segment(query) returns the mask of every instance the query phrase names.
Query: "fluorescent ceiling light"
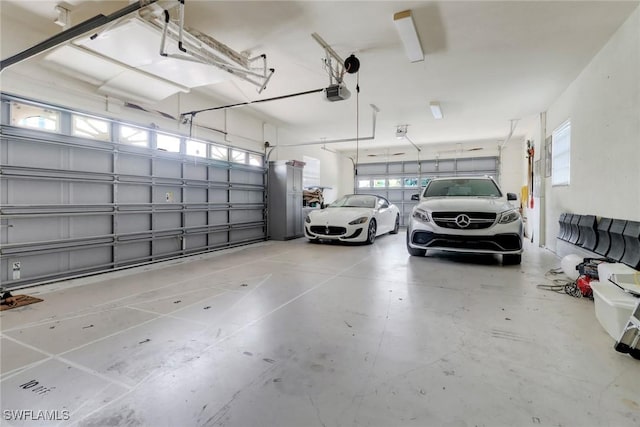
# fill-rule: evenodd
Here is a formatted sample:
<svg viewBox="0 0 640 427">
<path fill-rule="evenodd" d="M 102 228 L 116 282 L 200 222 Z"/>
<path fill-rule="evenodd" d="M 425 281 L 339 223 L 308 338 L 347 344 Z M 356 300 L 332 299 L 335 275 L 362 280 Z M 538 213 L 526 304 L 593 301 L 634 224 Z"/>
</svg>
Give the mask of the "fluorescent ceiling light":
<svg viewBox="0 0 640 427">
<path fill-rule="evenodd" d="M 442 119 L 443 115 L 442 111 L 438 102 L 430 102 L 430 107 L 432 114 L 435 119 Z"/>
<path fill-rule="evenodd" d="M 405 11 L 394 13 L 394 23 L 396 27 L 405 48 L 405 52 L 411 63 L 412 62 L 424 61 L 424 55 L 420 41 L 415 26 L 412 16 L 411 10 L 405 10 Z"/>
</svg>

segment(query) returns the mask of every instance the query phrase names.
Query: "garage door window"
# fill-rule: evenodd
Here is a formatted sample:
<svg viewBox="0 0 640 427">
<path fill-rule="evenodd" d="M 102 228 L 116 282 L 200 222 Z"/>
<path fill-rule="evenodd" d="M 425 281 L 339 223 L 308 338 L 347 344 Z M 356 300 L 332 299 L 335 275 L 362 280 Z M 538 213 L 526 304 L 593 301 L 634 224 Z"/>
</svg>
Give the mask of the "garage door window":
<svg viewBox="0 0 640 427">
<path fill-rule="evenodd" d="M 77 115 L 72 115 L 72 135 L 80 137 L 109 141 L 111 140 L 110 123 L 107 121 L 87 116 Z"/>
<path fill-rule="evenodd" d="M 120 136 L 119 141 L 122 143 L 143 147 L 149 147 L 149 133 L 147 130 L 139 128 L 122 125 L 120 125 Z"/>
<path fill-rule="evenodd" d="M 175 136 L 164 134 L 158 133 L 156 143 L 157 149 L 163 151 L 179 153 L 180 151 L 180 138 Z"/>
<path fill-rule="evenodd" d="M 10 112 L 12 125 L 49 131 L 60 132 L 60 112 L 51 110 L 38 106 L 12 102 Z"/>
<path fill-rule="evenodd" d="M 186 154 L 189 155 L 199 157 L 207 157 L 207 144 L 203 142 L 193 141 L 195 140 L 188 140 L 186 146 Z"/>
<path fill-rule="evenodd" d="M 214 145 L 210 145 L 210 157 L 213 159 L 227 161 L 228 159 L 228 149 L 225 147 L 218 146 Z"/>
</svg>

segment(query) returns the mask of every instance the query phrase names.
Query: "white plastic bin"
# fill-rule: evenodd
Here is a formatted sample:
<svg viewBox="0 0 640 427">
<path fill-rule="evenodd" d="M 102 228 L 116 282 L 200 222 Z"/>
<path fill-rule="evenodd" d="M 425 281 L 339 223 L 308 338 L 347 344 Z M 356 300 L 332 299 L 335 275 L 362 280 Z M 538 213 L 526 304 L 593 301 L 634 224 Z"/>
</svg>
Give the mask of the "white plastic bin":
<svg viewBox="0 0 640 427">
<path fill-rule="evenodd" d="M 590 284 L 593 291 L 596 318 L 607 332 L 614 340 L 618 340 L 622 332 L 626 326 L 638 300 L 637 298 L 622 290 L 614 284 L 604 281 L 601 282 L 595 281 Z"/>
</svg>

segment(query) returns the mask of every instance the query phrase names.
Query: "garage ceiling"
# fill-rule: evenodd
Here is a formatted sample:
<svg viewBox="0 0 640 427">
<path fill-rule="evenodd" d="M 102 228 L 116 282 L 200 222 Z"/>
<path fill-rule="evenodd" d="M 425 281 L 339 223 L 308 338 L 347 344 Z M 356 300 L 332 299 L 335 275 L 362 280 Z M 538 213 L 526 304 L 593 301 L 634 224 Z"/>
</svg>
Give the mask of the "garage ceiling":
<svg viewBox="0 0 640 427">
<path fill-rule="evenodd" d="M 554 101 L 588 63 L 638 5 L 638 1 L 529 1 L 444 1 L 436 2 L 374 1 L 340 2 L 318 1 L 206 1 L 186 0 L 185 24 L 219 40 L 239 52 L 265 53 L 276 72 L 265 91 L 258 95 L 255 87 L 239 79 L 226 80 L 192 89 L 212 97 L 211 106 L 255 100 L 326 87 L 330 80 L 322 65 L 324 51 L 310 36 L 317 31 L 343 59 L 353 53 L 360 59 L 359 85 L 361 90 L 358 103 L 355 95 L 356 75 L 347 75 L 344 81 L 353 94 L 348 101 L 329 103 L 319 93 L 247 107 L 279 124 L 303 141 L 356 137 L 357 102 L 360 107 L 360 137 L 371 135 L 371 103 L 380 109 L 375 141 L 367 141 L 368 146 L 393 147 L 408 143 L 395 139 L 396 126 L 407 125 L 409 138 L 416 144 L 502 140 L 509 134 L 511 119 L 520 119 L 513 137 L 522 136 L 525 125 Z M 2 0 L 2 20 L 19 20 L 43 37 L 37 41 L 13 35 L 10 46 L 3 32 L 2 59 L 6 58 L 60 32 L 61 28 L 54 24 L 56 1 Z M 407 58 L 393 23 L 393 13 L 411 8 L 425 55 L 424 62 L 411 63 Z M 127 1 L 75 1 L 65 2 L 71 10 L 72 25 L 101 13 L 106 15 L 128 5 Z M 435 121 L 428 106 L 431 101 L 440 101 L 445 119 Z M 350 144 L 342 143 L 333 148 L 350 148 Z M 29 61 L 42 61 L 41 56 Z"/>
</svg>

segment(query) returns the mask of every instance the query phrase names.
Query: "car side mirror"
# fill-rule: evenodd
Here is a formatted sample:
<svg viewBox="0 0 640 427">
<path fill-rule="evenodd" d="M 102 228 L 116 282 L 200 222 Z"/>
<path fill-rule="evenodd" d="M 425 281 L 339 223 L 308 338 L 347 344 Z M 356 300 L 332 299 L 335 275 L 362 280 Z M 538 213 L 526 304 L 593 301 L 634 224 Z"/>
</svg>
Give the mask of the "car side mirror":
<svg viewBox="0 0 640 427">
<path fill-rule="evenodd" d="M 514 193 L 507 193 L 507 200 L 510 201 L 516 201 L 517 199 L 517 195 Z"/>
<path fill-rule="evenodd" d="M 411 196 L 411 200 L 414 201 L 418 201 L 419 199 L 419 194 L 412 194 Z"/>
</svg>

